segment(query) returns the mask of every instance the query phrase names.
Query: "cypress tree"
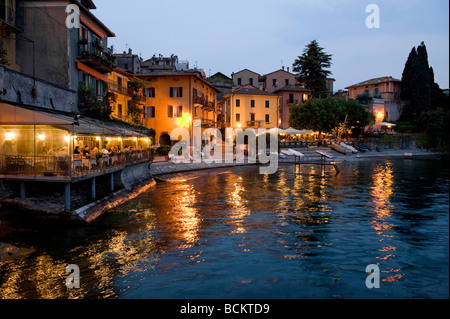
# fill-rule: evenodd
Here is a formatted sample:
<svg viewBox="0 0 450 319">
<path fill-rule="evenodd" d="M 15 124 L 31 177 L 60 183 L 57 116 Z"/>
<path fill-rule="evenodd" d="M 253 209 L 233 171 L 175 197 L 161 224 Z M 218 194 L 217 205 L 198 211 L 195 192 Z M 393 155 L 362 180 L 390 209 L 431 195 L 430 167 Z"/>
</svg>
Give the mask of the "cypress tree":
<svg viewBox="0 0 450 319">
<path fill-rule="evenodd" d="M 416 48 L 414 47 L 411 51 L 406 62 L 402 76 L 401 95 L 401 99 L 406 102 L 402 115 L 402 120 L 417 122 L 418 119 L 421 113 L 431 109 L 434 99 L 434 95 L 440 90 L 437 84 L 434 83 L 434 73 L 428 62 L 428 56 L 425 44 L 422 41 L 421 45 Z"/>
</svg>

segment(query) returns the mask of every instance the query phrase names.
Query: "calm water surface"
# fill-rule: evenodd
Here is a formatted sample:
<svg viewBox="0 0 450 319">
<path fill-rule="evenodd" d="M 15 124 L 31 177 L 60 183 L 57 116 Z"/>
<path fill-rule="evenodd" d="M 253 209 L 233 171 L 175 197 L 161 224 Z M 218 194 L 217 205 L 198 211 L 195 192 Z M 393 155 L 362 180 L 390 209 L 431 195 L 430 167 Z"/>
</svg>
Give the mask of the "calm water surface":
<svg viewBox="0 0 450 319">
<path fill-rule="evenodd" d="M 276 175 L 260 175 L 257 167 L 237 168 L 175 178 L 160 184 L 118 208 L 111 211 L 90 226 L 39 230 L 30 228 L 8 238 L 11 243 L 34 248 L 34 252 L 24 258 L 0 262 L 0 298 L 286 298 L 449 298 L 449 177 L 448 162 L 424 160 L 388 160 L 341 164 L 341 174 L 337 175 L 331 169 L 323 172 L 317 167 L 303 167 L 300 171 L 292 166 L 281 166 Z M 81 289 L 69 290 L 65 287 L 65 266 L 76 263 L 81 269 Z M 381 289 L 366 289 L 366 266 L 370 264 L 378 264 L 381 271 Z"/>
</svg>

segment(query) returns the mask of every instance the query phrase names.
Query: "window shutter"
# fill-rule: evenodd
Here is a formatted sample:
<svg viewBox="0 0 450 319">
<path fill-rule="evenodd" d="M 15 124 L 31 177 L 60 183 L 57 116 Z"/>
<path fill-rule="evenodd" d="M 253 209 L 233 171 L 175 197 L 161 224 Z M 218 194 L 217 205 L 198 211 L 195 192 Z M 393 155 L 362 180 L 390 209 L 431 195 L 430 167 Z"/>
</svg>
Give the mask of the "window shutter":
<svg viewBox="0 0 450 319">
<path fill-rule="evenodd" d="M 174 97 L 173 92 L 174 94 L 173 90 L 173 87 L 170 87 L 170 97 Z"/>
<path fill-rule="evenodd" d="M 180 106 L 177 108 L 179 108 L 178 117 L 182 117 L 183 115 L 183 113 L 182 108 L 184 107 Z"/>
<path fill-rule="evenodd" d="M 182 87 L 179 87 L 178 97 L 182 97 L 183 96 L 182 93 Z"/>
<path fill-rule="evenodd" d="M 171 118 L 173 117 L 173 106 L 169 105 L 168 108 L 168 117 Z"/>
</svg>

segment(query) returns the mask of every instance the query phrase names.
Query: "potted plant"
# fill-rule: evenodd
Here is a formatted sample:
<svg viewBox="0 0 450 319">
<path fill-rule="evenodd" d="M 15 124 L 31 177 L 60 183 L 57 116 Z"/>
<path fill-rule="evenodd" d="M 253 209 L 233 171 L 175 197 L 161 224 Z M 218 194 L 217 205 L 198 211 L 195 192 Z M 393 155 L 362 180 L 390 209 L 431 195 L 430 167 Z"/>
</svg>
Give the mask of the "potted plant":
<svg viewBox="0 0 450 319">
<path fill-rule="evenodd" d="M 79 45 L 87 45 L 88 44 L 88 40 L 85 38 L 83 38 L 79 40 Z"/>
<path fill-rule="evenodd" d="M 94 101 L 94 90 L 95 90 L 93 85 L 87 86 L 85 82 L 83 81 L 81 82 L 80 83 L 79 90 L 80 100 L 83 101 L 84 105 L 89 106 L 91 106 Z"/>
</svg>

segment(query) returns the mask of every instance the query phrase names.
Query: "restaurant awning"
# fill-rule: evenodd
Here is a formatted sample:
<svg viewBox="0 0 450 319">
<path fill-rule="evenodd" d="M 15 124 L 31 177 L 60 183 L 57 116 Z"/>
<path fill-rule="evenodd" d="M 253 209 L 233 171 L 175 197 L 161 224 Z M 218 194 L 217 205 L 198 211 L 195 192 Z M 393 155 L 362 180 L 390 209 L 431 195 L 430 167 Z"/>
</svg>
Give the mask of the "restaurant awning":
<svg viewBox="0 0 450 319">
<path fill-rule="evenodd" d="M 73 125 L 73 121 L 56 117 L 42 112 L 38 112 L 33 110 L 27 109 L 4 103 L 0 103 L 0 125 L 60 125 L 70 127 Z"/>
<path fill-rule="evenodd" d="M 0 103 L 0 125 L 48 125 L 55 126 L 68 131 L 76 135 L 93 135 L 112 136 L 135 137 L 148 137 L 145 134 L 118 126 L 92 119 L 82 118 L 75 121 L 74 115 L 63 114 L 46 112 L 42 110 L 34 110 L 27 108 L 4 103 Z"/>
</svg>

